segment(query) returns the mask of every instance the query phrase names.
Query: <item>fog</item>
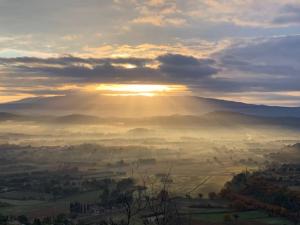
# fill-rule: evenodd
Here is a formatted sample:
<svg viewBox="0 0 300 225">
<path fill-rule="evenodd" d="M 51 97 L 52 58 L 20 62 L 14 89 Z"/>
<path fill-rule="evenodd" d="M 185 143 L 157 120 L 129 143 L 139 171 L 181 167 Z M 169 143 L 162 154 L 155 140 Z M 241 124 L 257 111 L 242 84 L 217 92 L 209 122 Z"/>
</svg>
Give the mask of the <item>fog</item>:
<svg viewBox="0 0 300 225">
<path fill-rule="evenodd" d="M 99 117 L 84 115 L 73 115 L 56 116 L 50 115 L 36 116 L 4 114 L 7 118 L 1 122 L 0 131 L 0 179 L 4 185 L 0 186 L 0 202 L 5 205 L 2 207 L 4 214 L 15 215 L 25 214 L 31 218 L 57 215 L 59 213 L 69 213 L 69 204 L 75 201 L 83 201 L 89 204 L 99 204 L 99 192 L 102 193 L 100 183 L 109 180 L 120 182 L 124 179 L 133 178 L 136 185 L 158 193 L 162 185 L 167 185 L 170 195 L 183 198 L 197 198 L 201 196 L 208 198 L 211 192 L 218 193 L 223 189 L 225 184 L 238 174 L 244 172 L 263 170 L 277 164 L 292 162 L 299 153 L 295 150 L 292 154 L 290 147 L 299 141 L 300 130 L 291 123 L 283 124 L 275 118 L 266 118 L 226 112 L 213 112 L 197 116 L 175 115 L 167 116 L 130 118 L 116 117 Z"/>
<path fill-rule="evenodd" d="M 212 188 L 217 191 L 235 174 L 246 169 L 253 170 L 264 167 L 269 159 L 268 154 L 279 151 L 287 145 L 296 143 L 299 139 L 300 131 L 263 126 L 255 127 L 233 127 L 229 128 L 221 127 L 208 128 L 202 127 L 181 127 L 177 128 L 165 126 L 125 126 L 121 124 L 91 125 L 61 124 L 61 125 L 45 123 L 32 123 L 28 122 L 18 123 L 9 121 L 2 124 L 0 131 L 0 142 L 4 147 L 8 145 L 11 153 L 15 150 L 17 161 L 22 164 L 31 164 L 35 167 L 43 163 L 53 169 L 58 165 L 66 165 L 79 162 L 78 170 L 109 170 L 139 177 L 146 170 L 149 176 L 162 173 L 170 173 L 176 178 L 175 182 L 182 182 L 182 185 L 193 187 L 194 182 L 184 183 L 190 179 L 194 181 L 194 177 L 209 176 L 208 187 L 204 186 L 200 191 L 206 192 Z M 156 163 L 144 164 L 135 164 L 140 160 L 153 159 Z M 178 192 L 181 186 L 177 183 L 174 186 Z M 198 183 L 202 179 L 196 179 Z M 185 194 L 182 190 L 180 194 Z M 4 153 L 3 149 L 0 154 Z"/>
</svg>

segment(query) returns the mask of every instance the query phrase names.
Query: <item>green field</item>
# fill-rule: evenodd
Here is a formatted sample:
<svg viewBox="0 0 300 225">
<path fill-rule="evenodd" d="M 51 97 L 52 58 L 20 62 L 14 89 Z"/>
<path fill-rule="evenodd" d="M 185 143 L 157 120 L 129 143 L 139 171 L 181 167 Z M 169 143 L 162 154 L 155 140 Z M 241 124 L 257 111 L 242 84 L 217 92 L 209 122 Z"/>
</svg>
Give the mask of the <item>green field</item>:
<svg viewBox="0 0 300 225">
<path fill-rule="evenodd" d="M 88 203 L 92 203 L 96 202 L 99 196 L 99 191 L 91 191 L 93 192 L 88 192 L 71 196 L 66 198 L 55 201 L 48 201 L 26 200 L 16 200 L 0 199 L 0 202 L 6 202 L 12 205 L 8 207 L 0 208 L 0 213 L 6 215 L 21 215 L 25 214 L 31 217 L 38 217 L 51 216 L 56 215 L 62 213 L 69 213 L 69 202 L 80 201 Z"/>
</svg>

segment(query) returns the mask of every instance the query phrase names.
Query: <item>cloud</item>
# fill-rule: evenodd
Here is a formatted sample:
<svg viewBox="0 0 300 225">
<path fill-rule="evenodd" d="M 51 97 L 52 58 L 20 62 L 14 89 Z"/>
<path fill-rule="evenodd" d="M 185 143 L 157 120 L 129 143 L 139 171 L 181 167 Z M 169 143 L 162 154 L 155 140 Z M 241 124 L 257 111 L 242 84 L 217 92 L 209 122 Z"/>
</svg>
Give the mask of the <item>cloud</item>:
<svg viewBox="0 0 300 225">
<path fill-rule="evenodd" d="M 300 35 L 292 35 L 288 36 L 281 36 L 258 38 L 238 39 L 222 45 L 218 48 L 212 47 L 220 45 L 209 44 L 198 47 L 200 54 L 191 56 L 192 49 L 196 52 L 198 42 L 191 43 L 191 49 L 185 46 L 186 52 L 182 46 L 171 46 L 162 50 L 157 45 L 129 46 L 121 46 L 119 50 L 113 49 L 113 45 L 104 56 L 94 57 L 88 57 L 67 55 L 60 57 L 50 57 L 46 58 L 36 57 L 22 57 L 0 58 L 0 90 L 4 93 L 16 93 L 20 95 L 44 95 L 63 94 L 81 90 L 85 86 L 103 83 L 156 83 L 181 84 L 187 86 L 195 95 L 216 96 L 222 96 L 227 99 L 236 98 L 239 94 L 246 100 L 257 99 L 260 93 L 264 95 L 264 101 L 273 102 L 277 99 L 286 102 L 290 99 L 290 103 L 296 101 L 296 97 L 288 93 L 300 92 L 300 67 L 299 63 L 300 57 Z M 125 57 L 105 57 L 113 52 L 119 54 L 125 51 L 129 54 Z M 132 55 L 143 55 L 145 57 L 140 58 L 132 57 Z M 201 53 L 202 48 L 205 54 Z M 267 98 L 272 95 L 272 99 Z M 145 53 L 144 55 L 137 52 Z"/>
<path fill-rule="evenodd" d="M 151 59 L 141 58 L 85 58 L 69 56 L 65 56 L 63 57 L 42 58 L 34 57 L 27 57 L 5 58 L 0 58 L 0 64 L 7 65 L 14 65 L 18 64 L 18 65 L 22 64 L 26 65 L 27 64 L 36 64 L 61 65 L 61 66 L 65 65 L 86 64 L 94 65 L 103 64 L 125 64 L 125 63 L 129 64 L 133 64 L 137 66 L 142 66 L 148 62 L 152 61 Z"/>
<path fill-rule="evenodd" d="M 27 0 L 25 5 L 17 0 L 2 0 L 0 4 L 0 31 L 4 39 L 0 40 L 0 56 L 39 56 L 35 53 L 54 55 L 70 54 L 74 55 L 86 53 L 86 49 L 95 49 L 101 46 L 135 46 L 150 45 L 175 47 L 185 44 L 188 40 L 195 39 L 212 42 L 234 37 L 257 36 L 299 32 L 299 28 L 295 26 L 291 27 L 282 22 L 286 16 L 296 17 L 297 1 L 293 0 L 268 0 L 262 1 L 252 0 L 242 1 L 230 0 L 226 1 L 216 0 L 191 0 L 187 1 L 175 0 L 123 0 L 109 1 L 89 0 L 85 1 L 77 0 L 55 0 L 49 1 Z M 168 51 L 173 53 L 188 54 L 192 53 Z M 262 10 L 268 8 L 268 13 L 263 13 Z M 193 55 L 200 57 L 193 50 Z M 24 38 L 27 34 L 31 38 Z M 97 54 L 91 57 L 98 57 Z M 163 54 L 168 52 L 160 52 Z"/>
<path fill-rule="evenodd" d="M 83 57 L 97 57 L 101 58 L 106 57 L 123 57 L 130 58 L 136 56 L 143 58 L 153 58 L 170 53 L 175 54 L 188 55 L 192 55 L 197 58 L 203 58 L 208 57 L 211 53 L 220 51 L 222 49 L 226 48 L 230 42 L 228 40 L 218 41 L 193 40 L 194 39 L 186 41 L 169 44 L 157 44 L 147 43 L 136 45 L 128 45 L 130 44 L 122 45 L 103 45 L 96 47 L 85 47 L 83 52 L 77 55 Z"/>
<path fill-rule="evenodd" d="M 287 24 L 285 25 L 294 24 L 299 24 L 300 22 L 300 4 L 287 4 L 283 6 L 280 11 L 280 14 L 273 19 L 273 23 L 276 24 L 283 24 L 281 25 Z"/>
<path fill-rule="evenodd" d="M 214 55 L 221 65 L 220 66 L 225 72 L 221 75 L 225 79 L 232 79 L 236 83 L 240 83 L 244 92 L 252 90 L 261 91 L 283 91 L 300 90 L 299 81 L 300 83 L 300 67 L 299 63 L 300 57 L 300 36 L 296 35 L 294 36 L 288 36 L 265 38 L 259 38 L 239 41 L 229 47 L 225 50 Z"/>
<path fill-rule="evenodd" d="M 171 0 L 152 0 L 148 1 L 135 1 L 135 7 L 139 15 L 130 22 L 136 24 L 149 24 L 155 26 L 181 26 L 186 24 L 186 19 L 177 1 Z"/>
<path fill-rule="evenodd" d="M 208 77 L 219 72 L 219 69 L 215 65 L 215 61 L 211 59 L 197 59 L 193 57 L 189 56 L 185 56 L 177 54 L 169 54 L 158 57 L 158 61 L 161 63 L 159 67 L 160 71 L 166 74 L 171 76 L 172 78 L 176 78 L 180 80 L 193 80 L 193 81 Z"/>
<path fill-rule="evenodd" d="M 67 84 L 95 84 L 103 82 L 116 83 L 174 83 L 179 84 L 193 82 L 203 79 L 209 79 L 210 76 L 218 72 L 215 61 L 210 59 L 199 59 L 189 56 L 167 54 L 169 55 L 163 55 L 155 59 L 148 58 L 84 58 L 67 56 L 58 58 L 36 58 L 32 57 L 12 58 L 0 58 L 0 66 L 3 72 L 2 82 L 6 83 L 6 85 L 16 82 L 16 79 L 22 80 L 30 86 L 34 87 L 41 86 L 57 86 Z M 153 62 L 159 65 L 156 67 L 152 67 Z"/>
<path fill-rule="evenodd" d="M 196 92 L 207 91 L 219 93 L 263 92 L 278 91 L 296 91 L 300 90 L 299 84 L 300 80 L 300 67 L 299 63 L 300 57 L 300 36 L 288 36 L 265 38 L 244 39 L 238 40 L 207 57 L 197 57 L 181 54 L 164 54 L 157 56 L 140 58 L 130 57 L 122 57 L 112 58 L 108 57 L 90 58 L 67 56 L 62 57 L 42 58 L 34 57 L 0 58 L 0 71 L 1 75 L 0 82 L 5 86 L 16 86 L 21 81 L 21 86 L 49 88 L 64 85 L 84 85 L 102 83 L 162 83 L 185 84 Z"/>
<path fill-rule="evenodd" d="M 293 76 L 299 74 L 300 70 L 298 63 L 300 59 L 300 35 L 295 35 L 293 36 L 288 36 L 265 38 L 261 38 L 253 39 L 249 41 L 244 41 L 238 42 L 232 45 L 228 48 L 219 54 L 219 56 L 226 66 L 232 68 L 250 72 L 274 75 Z"/>
</svg>

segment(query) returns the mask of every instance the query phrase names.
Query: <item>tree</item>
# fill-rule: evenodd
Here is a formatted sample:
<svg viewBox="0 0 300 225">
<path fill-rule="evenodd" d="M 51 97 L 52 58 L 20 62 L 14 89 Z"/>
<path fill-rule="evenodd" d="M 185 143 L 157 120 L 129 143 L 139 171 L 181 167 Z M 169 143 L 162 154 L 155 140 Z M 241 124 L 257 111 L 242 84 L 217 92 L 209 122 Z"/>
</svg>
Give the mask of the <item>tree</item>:
<svg viewBox="0 0 300 225">
<path fill-rule="evenodd" d="M 208 194 L 209 198 L 209 199 L 213 200 L 217 198 L 217 194 L 215 192 L 211 192 Z"/>
<path fill-rule="evenodd" d="M 125 223 L 125 225 L 129 225 L 131 221 L 133 212 L 133 197 L 132 192 L 125 192 L 127 193 L 123 193 L 118 197 L 117 201 L 124 207 L 126 214 L 127 219 Z"/>
<path fill-rule="evenodd" d="M 32 224 L 33 225 L 42 225 L 42 223 L 40 219 L 39 218 L 35 218 Z"/>
<path fill-rule="evenodd" d="M 224 215 L 223 219 L 225 223 L 229 223 L 232 222 L 232 216 L 229 214 L 224 214 Z"/>
<path fill-rule="evenodd" d="M 117 185 L 117 190 L 124 191 L 122 190 L 126 190 L 133 187 L 134 183 L 134 180 L 131 178 L 128 178 L 124 179 L 118 182 Z"/>
<path fill-rule="evenodd" d="M 233 216 L 235 220 L 236 224 L 239 218 L 239 215 L 238 214 L 234 214 Z"/>
<path fill-rule="evenodd" d="M 21 216 L 18 216 L 17 220 L 22 224 L 28 225 L 29 223 L 29 222 L 28 218 L 24 215 L 19 215 Z"/>
<path fill-rule="evenodd" d="M 8 217 L 6 216 L 0 215 L 0 225 L 6 225 L 8 221 Z"/>
<path fill-rule="evenodd" d="M 66 215 L 64 214 L 59 214 L 55 219 L 54 224 L 59 225 L 67 225 L 69 222 Z"/>
</svg>

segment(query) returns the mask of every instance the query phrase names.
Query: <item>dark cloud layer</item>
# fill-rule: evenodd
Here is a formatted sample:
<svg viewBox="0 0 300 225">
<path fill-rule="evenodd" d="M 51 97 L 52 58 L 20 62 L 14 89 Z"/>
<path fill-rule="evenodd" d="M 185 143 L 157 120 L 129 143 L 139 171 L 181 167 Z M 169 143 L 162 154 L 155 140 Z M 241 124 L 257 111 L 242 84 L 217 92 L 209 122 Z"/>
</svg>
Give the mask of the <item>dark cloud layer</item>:
<svg viewBox="0 0 300 225">
<path fill-rule="evenodd" d="M 0 59 L 0 63 L 11 73 L 11 76 L 29 77 L 40 76 L 52 78 L 59 78 L 66 83 L 71 82 L 85 83 L 98 82 L 178 82 L 182 82 L 185 80 L 198 80 L 204 77 L 208 77 L 218 72 L 214 61 L 209 59 L 198 59 L 188 56 L 167 54 L 156 59 L 119 58 L 109 58 L 101 59 L 91 58 L 87 59 L 83 58 L 68 57 L 44 59 L 36 58 L 4 58 Z M 161 65 L 157 68 L 151 68 L 146 65 L 150 63 L 158 63 Z M 129 63 L 132 67 L 126 67 Z"/>
<path fill-rule="evenodd" d="M 288 36 L 256 39 L 249 42 L 239 42 L 234 44 L 216 56 L 224 68 L 232 74 L 238 75 L 234 82 L 240 82 L 248 85 L 243 91 L 251 90 L 270 91 L 300 91 L 300 67 L 299 63 L 300 57 L 300 36 L 296 35 L 297 36 Z"/>
<path fill-rule="evenodd" d="M 191 56 L 175 55 L 168 54 L 158 57 L 158 60 L 161 64 L 159 68 L 161 72 L 165 73 L 173 78 L 175 78 L 183 80 L 187 79 L 188 80 L 198 80 L 204 78 L 210 77 L 210 76 L 219 72 L 219 69 L 215 67 L 216 62 L 211 59 L 197 59 Z"/>
<path fill-rule="evenodd" d="M 46 58 L 28 57 L 6 58 L 1 58 L 0 61 L 1 64 L 15 64 L 19 63 L 30 64 L 36 63 L 40 64 L 59 65 L 66 65 L 78 63 L 99 64 L 110 64 L 115 63 L 119 64 L 126 63 L 132 64 L 137 66 L 141 66 L 150 61 L 152 61 L 151 60 L 143 58 L 84 58 L 69 56 L 64 56 L 66 57 L 52 58 Z"/>
<path fill-rule="evenodd" d="M 258 74 L 269 74 L 273 76 L 279 75 L 285 77 L 289 76 L 292 77 L 299 76 L 300 72 L 300 66 L 298 63 L 300 59 L 300 36 L 288 36 L 286 37 L 277 37 L 266 39 L 258 39 L 246 44 L 244 43 L 240 43 L 233 45 L 229 48 L 224 51 L 218 56 L 226 67 L 246 72 L 252 72 Z"/>
<path fill-rule="evenodd" d="M 298 4 L 288 4 L 282 7 L 280 15 L 274 18 L 273 23 L 276 24 L 299 24 L 300 22 L 300 5 Z"/>
<path fill-rule="evenodd" d="M 217 93 L 262 92 L 300 91 L 300 36 L 287 36 L 255 39 L 235 42 L 225 49 L 206 58 L 198 58 L 191 56 L 176 54 L 165 54 L 154 59 L 150 58 L 84 58 L 68 56 L 56 58 L 0 58 L 0 82 L 5 87 L 18 92 L 39 94 L 61 94 L 67 92 L 63 90 L 56 90 L 55 87 L 72 84 L 79 85 L 106 83 L 163 83 L 182 84 L 186 85 L 195 92 L 203 90 Z"/>
</svg>

